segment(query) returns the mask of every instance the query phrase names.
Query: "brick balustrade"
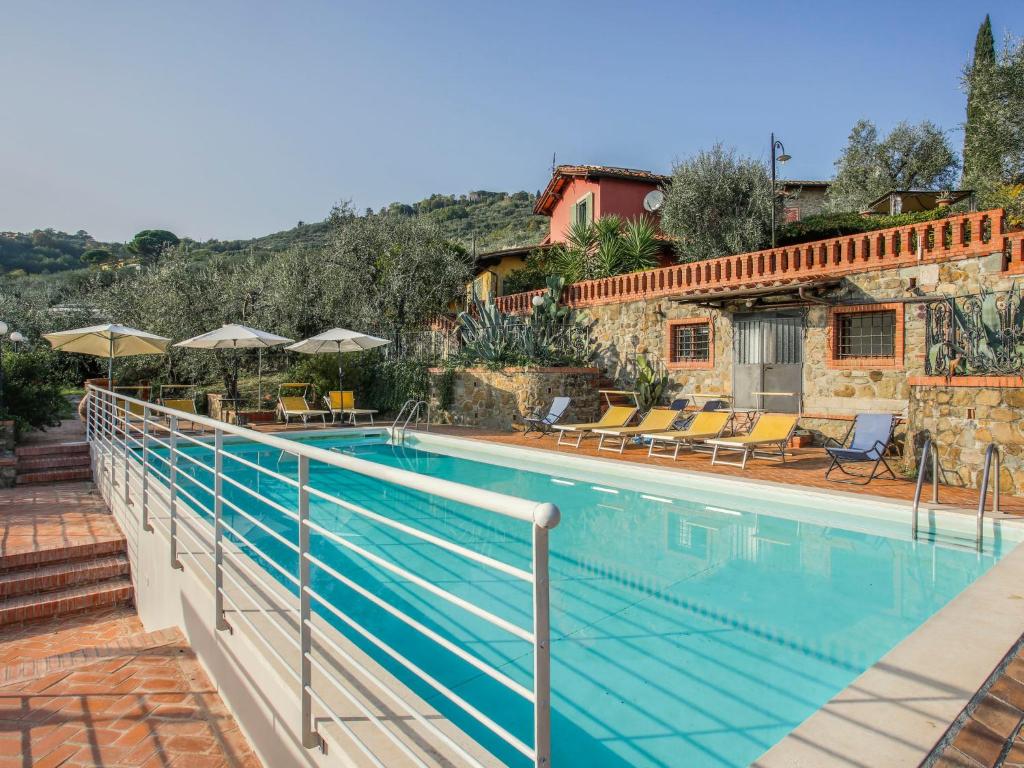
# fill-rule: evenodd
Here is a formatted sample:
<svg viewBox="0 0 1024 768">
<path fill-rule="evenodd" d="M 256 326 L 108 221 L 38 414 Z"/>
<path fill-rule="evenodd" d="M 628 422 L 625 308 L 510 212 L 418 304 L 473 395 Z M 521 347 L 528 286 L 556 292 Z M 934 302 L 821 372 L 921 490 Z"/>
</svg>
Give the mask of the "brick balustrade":
<svg viewBox="0 0 1024 768">
<path fill-rule="evenodd" d="M 579 308 L 727 288 L 738 288 L 842 275 L 874 269 L 887 269 L 915 264 L 952 260 L 998 252 L 1006 253 L 1008 271 L 1024 271 L 1024 232 L 1005 233 L 1005 214 L 1001 208 L 987 211 L 955 215 L 942 219 L 818 241 L 682 264 L 607 278 L 585 281 L 565 286 L 562 299 L 565 304 Z M 530 310 L 532 297 L 545 291 L 539 290 L 500 297 L 495 302 L 505 312 L 524 314 Z"/>
</svg>

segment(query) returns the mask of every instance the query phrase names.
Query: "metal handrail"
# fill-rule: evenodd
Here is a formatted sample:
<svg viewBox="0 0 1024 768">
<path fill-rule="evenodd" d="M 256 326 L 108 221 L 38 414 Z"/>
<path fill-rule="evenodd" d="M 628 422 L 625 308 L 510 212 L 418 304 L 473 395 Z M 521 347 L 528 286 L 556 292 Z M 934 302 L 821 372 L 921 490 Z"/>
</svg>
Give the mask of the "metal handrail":
<svg viewBox="0 0 1024 768">
<path fill-rule="evenodd" d="M 419 427 L 421 410 L 426 410 L 425 416 L 427 427 L 429 430 L 430 416 L 430 407 L 428 402 L 424 400 L 414 401 L 409 400 L 406 404 L 413 403 L 401 427 L 397 427 L 398 421 L 397 417 L 392 427 L 392 435 L 394 439 L 398 439 L 399 428 L 401 436 L 400 439 L 402 444 L 404 444 L 409 423 L 415 418 L 414 426 Z M 399 415 L 400 418 L 406 406 L 403 404 L 403 408 Z"/>
<path fill-rule="evenodd" d="M 977 548 L 980 553 L 983 547 L 985 503 L 988 490 L 991 466 L 994 457 L 996 466 L 995 482 L 993 488 L 993 499 L 992 514 L 999 514 L 1000 496 L 1001 453 L 996 443 L 992 442 L 987 446 L 981 483 L 979 487 L 979 498 L 977 512 Z"/>
<path fill-rule="evenodd" d="M 939 503 L 938 486 L 939 469 L 937 453 L 934 449 L 931 438 L 924 443 L 919 464 L 912 510 L 912 540 L 917 541 L 919 526 L 918 517 L 926 463 L 929 457 L 932 459 L 932 495 L 931 504 Z"/>
<path fill-rule="evenodd" d="M 339 679 L 312 653 L 312 632 L 325 641 L 329 638 L 311 621 L 314 601 L 538 766 L 550 766 L 550 629 L 548 532 L 560 522 L 557 507 L 386 466 L 143 401 L 91 385 L 87 388 L 86 427 L 98 483 L 112 494 L 117 486 L 128 508 L 139 515 L 142 529 L 169 539 L 171 567 L 183 568 L 178 558 L 179 527 L 213 562 L 212 574 L 188 545 L 182 549 L 212 585 L 218 630 L 229 630 L 225 612 L 226 603 L 296 682 L 302 707 L 302 744 L 310 749 L 322 744 L 312 713 L 313 702 L 319 703 L 374 764 L 379 764 L 369 747 L 344 726 L 311 678 L 313 667 L 326 676 L 329 683 L 351 702 L 348 680 Z M 531 523 L 532 568 L 528 571 L 329 494 L 309 484 L 310 460 Z M 524 629 L 440 587 L 410 570 L 407 563 L 396 565 L 309 519 L 309 504 L 314 497 L 532 585 L 533 626 Z M 345 548 L 348 554 L 368 560 L 445 601 L 453 609 L 465 611 L 533 645 L 533 687 L 522 685 L 495 667 L 355 583 L 309 552 L 312 532 Z M 535 727 L 531 747 L 389 645 L 312 588 L 310 566 L 346 586 L 533 705 Z M 296 456 L 298 464 L 295 479 L 243 459 L 239 461 L 297 490 L 297 512 L 251 488 L 246 488 L 224 472 L 224 457 L 240 458 L 226 450 L 228 435 Z M 283 614 L 266 610 L 256 594 L 279 581 L 266 569 L 269 564 L 298 588 L 297 622 L 286 628 L 272 618 Z M 256 536 L 262 545 L 268 535 L 299 555 L 297 578 L 222 518 L 231 509 L 263 532 Z M 370 676 L 370 682 L 470 765 L 480 765 L 450 735 L 423 716 L 385 681 Z M 299 651 L 299 666 L 294 668 L 255 626 L 237 600 L 243 598 Z M 281 515 L 298 523 L 298 541 L 290 541 L 263 521 Z M 263 506 L 264 513 L 244 510 L 224 495 L 237 487 Z M 424 407 L 429 420 L 429 405 L 424 401 L 409 401 L 402 407 L 403 432 Z M 212 509 L 180 486 L 182 477 L 212 495 Z M 178 429 L 184 422 L 213 431 L 201 441 Z M 226 569 L 246 563 L 250 591 Z M 180 440 L 206 448 L 202 461 L 182 450 Z M 383 720 L 359 709 L 393 743 L 394 739 Z M 208 526 L 209 549 L 197 536 L 194 526 Z M 210 489 L 200 483 L 200 468 L 212 473 Z M 150 504 L 160 513 L 158 526 L 150 525 Z M 326 643 L 333 651 L 345 653 L 335 642 Z M 234 588 L 230 594 L 225 588 L 225 575 Z M 166 441 L 153 436 L 154 430 L 166 435 Z M 259 559 L 243 560 L 248 553 Z"/>
<path fill-rule="evenodd" d="M 996 477 L 993 489 L 993 514 L 999 514 L 1000 497 L 999 478 L 1001 471 L 1001 454 L 997 444 L 993 442 L 987 446 L 983 468 L 982 478 L 979 487 L 979 497 L 976 516 L 976 538 L 975 545 L 978 552 L 983 551 L 985 502 L 987 495 L 992 464 L 994 457 L 996 470 Z M 919 465 L 912 510 L 912 540 L 917 541 L 919 526 L 918 519 L 926 462 L 930 457 L 932 462 L 932 504 L 939 504 L 938 489 L 939 466 L 937 453 L 931 439 L 927 439 L 923 446 Z"/>
</svg>

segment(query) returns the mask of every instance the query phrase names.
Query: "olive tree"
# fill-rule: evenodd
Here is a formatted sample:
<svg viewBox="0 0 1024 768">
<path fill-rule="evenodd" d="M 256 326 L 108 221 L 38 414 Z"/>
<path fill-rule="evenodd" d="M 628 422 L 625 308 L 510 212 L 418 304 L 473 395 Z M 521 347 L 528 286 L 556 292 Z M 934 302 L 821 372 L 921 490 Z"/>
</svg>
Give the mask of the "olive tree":
<svg viewBox="0 0 1024 768">
<path fill-rule="evenodd" d="M 868 203 L 889 191 L 922 188 L 949 189 L 955 184 L 959 162 L 943 131 L 929 120 L 914 125 L 902 121 L 884 138 L 880 138 L 876 126 L 870 121 L 862 119 L 855 124 L 848 138 L 847 144 L 836 164 L 837 174 L 827 194 L 827 205 L 830 210 L 840 212 L 863 210 Z"/>
<path fill-rule="evenodd" d="M 445 312 L 452 301 L 459 297 L 471 275 L 472 258 L 461 247 L 449 241 L 437 225 L 423 218 L 388 214 L 369 217 L 354 217 L 347 208 L 331 213 L 332 235 L 321 256 L 324 278 L 333 282 L 328 306 L 342 307 L 346 317 L 361 329 L 377 330 L 391 340 L 395 349 L 401 350 L 403 334 L 410 330 L 424 328 L 439 314 Z"/>
<path fill-rule="evenodd" d="M 670 186 L 665 190 L 666 194 L 661 216 L 661 229 L 677 239 L 676 251 L 681 261 L 692 261 L 755 250 L 764 246 L 770 237 L 771 216 L 773 201 L 769 171 L 763 163 L 752 158 L 741 156 L 717 143 L 712 149 L 701 151 L 675 165 Z"/>
</svg>

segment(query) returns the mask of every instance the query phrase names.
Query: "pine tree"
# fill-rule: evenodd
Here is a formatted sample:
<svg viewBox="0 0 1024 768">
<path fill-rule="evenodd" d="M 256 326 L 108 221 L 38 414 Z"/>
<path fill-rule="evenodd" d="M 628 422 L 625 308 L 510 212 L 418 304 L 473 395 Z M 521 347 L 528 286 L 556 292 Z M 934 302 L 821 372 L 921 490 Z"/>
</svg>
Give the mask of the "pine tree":
<svg viewBox="0 0 1024 768">
<path fill-rule="evenodd" d="M 967 73 L 967 119 L 965 127 L 963 162 L 963 176 L 965 180 L 984 173 L 984 169 L 976 167 L 978 159 L 976 150 L 978 146 L 976 139 L 979 120 L 989 106 L 984 95 L 980 93 L 974 82 L 976 76 L 994 67 L 996 63 L 995 47 L 990 17 L 987 13 L 985 18 L 980 26 L 976 37 L 973 62 Z"/>
</svg>

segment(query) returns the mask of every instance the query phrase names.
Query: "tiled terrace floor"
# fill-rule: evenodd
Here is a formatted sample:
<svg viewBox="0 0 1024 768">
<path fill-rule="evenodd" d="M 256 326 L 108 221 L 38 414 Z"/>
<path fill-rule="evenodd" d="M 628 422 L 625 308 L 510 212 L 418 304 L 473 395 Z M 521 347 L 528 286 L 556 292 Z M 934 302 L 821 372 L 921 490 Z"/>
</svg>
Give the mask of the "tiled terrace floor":
<svg viewBox="0 0 1024 768">
<path fill-rule="evenodd" d="M 159 767 L 259 766 L 257 758 L 177 629 L 146 634 L 133 608 L 117 607 L 0 627 L 0 768 L 63 766 Z M 73 548 L 78 556 L 87 556 L 109 545 L 120 547 L 123 536 L 91 483 L 65 483 L 0 490 L 0 561 L 6 566 L 24 566 L 37 561 L 41 550 Z"/>
</svg>

